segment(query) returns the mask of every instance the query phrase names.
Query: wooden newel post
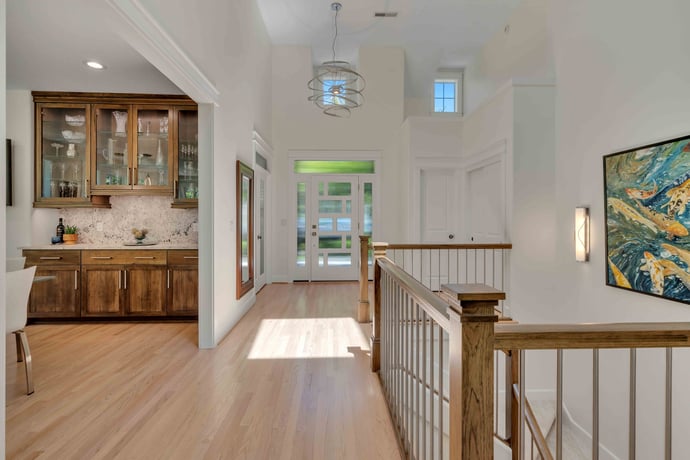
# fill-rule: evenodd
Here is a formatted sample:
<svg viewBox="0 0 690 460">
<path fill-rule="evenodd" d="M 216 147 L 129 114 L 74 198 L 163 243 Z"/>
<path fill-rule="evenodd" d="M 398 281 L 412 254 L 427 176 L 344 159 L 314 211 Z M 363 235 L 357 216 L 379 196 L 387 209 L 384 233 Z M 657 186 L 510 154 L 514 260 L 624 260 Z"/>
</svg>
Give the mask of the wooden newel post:
<svg viewBox="0 0 690 460">
<path fill-rule="evenodd" d="M 368 260 L 369 236 L 360 235 L 360 276 L 359 280 L 360 288 L 360 296 L 357 313 L 357 321 L 361 323 L 370 321 L 370 307 L 368 285 Z"/>
<path fill-rule="evenodd" d="M 455 460 L 464 459 L 480 460 L 493 458 L 493 383 L 494 323 L 499 320 L 495 310 L 499 300 L 505 299 L 505 293 L 483 284 L 452 284 L 442 286 L 442 291 L 450 297 L 451 305 L 448 310 L 450 321 L 449 339 L 450 389 L 450 418 L 449 422 L 450 446 L 450 458 Z"/>
<path fill-rule="evenodd" d="M 370 343 L 371 355 L 371 366 L 372 372 L 378 372 L 380 368 L 380 363 L 381 345 L 380 341 L 381 319 L 381 269 L 377 262 L 378 258 L 385 257 L 388 244 L 376 242 L 372 244 L 374 251 L 374 307 L 372 329 L 372 334 Z"/>
</svg>

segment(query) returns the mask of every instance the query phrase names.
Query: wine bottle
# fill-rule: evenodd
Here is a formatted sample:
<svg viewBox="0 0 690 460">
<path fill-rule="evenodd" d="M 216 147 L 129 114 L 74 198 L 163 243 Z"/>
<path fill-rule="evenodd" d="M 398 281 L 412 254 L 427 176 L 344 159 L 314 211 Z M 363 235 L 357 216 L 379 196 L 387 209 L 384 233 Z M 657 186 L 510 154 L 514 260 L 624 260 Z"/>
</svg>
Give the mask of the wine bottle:
<svg viewBox="0 0 690 460">
<path fill-rule="evenodd" d="M 63 218 L 59 218 L 59 222 L 56 228 L 56 235 L 60 240 L 60 242 L 63 242 L 63 237 L 65 228 L 63 224 Z"/>
</svg>

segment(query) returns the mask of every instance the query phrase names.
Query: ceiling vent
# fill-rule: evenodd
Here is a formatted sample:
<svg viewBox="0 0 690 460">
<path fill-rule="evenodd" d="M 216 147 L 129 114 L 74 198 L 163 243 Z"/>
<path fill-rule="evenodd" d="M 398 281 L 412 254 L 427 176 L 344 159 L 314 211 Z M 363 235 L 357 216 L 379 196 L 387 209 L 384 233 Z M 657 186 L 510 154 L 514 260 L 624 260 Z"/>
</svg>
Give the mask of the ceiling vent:
<svg viewBox="0 0 690 460">
<path fill-rule="evenodd" d="M 393 18 L 398 16 L 398 12 L 375 12 L 374 15 L 374 17 L 386 17 Z"/>
</svg>

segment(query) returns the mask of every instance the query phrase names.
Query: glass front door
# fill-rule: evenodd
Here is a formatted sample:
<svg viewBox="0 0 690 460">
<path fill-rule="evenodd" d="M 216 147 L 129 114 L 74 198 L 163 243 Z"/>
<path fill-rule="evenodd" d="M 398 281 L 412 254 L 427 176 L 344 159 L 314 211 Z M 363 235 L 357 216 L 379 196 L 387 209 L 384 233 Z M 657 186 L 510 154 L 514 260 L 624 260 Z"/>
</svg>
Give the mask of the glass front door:
<svg viewBox="0 0 690 460">
<path fill-rule="evenodd" d="M 309 261 L 311 272 L 311 280 L 357 280 L 358 272 L 359 241 L 358 237 L 359 217 L 359 209 L 358 176 L 311 176 L 311 205 L 309 225 L 307 230 L 310 250 Z"/>
</svg>

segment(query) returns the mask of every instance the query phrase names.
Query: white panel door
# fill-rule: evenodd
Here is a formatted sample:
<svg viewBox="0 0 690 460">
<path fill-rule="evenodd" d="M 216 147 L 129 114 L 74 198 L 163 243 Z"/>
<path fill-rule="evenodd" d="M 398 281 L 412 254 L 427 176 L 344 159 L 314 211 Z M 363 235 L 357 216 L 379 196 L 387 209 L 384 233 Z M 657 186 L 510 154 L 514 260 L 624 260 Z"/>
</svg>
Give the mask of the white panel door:
<svg viewBox="0 0 690 460">
<path fill-rule="evenodd" d="M 447 169 L 422 169 L 420 173 L 420 231 L 422 243 L 449 243 L 455 241 L 458 207 L 456 170 Z"/>
<path fill-rule="evenodd" d="M 267 228 L 266 221 L 267 217 L 268 173 L 264 170 L 257 167 L 255 170 L 255 186 L 254 225 L 255 239 L 254 260 L 255 282 L 254 280 L 255 291 L 258 292 L 266 283 L 267 257 L 268 253 L 266 245 L 267 241 Z"/>
<path fill-rule="evenodd" d="M 468 224 L 469 228 L 468 232 L 470 241 L 476 243 L 494 243 L 503 241 L 505 233 L 505 203 L 503 163 L 499 160 L 468 171 Z"/>
<path fill-rule="evenodd" d="M 327 280 L 358 280 L 359 244 L 358 232 L 359 226 L 359 208 L 358 204 L 360 195 L 358 189 L 359 180 L 358 176 L 333 175 L 311 176 L 311 209 L 309 213 L 309 224 L 307 229 L 309 249 L 308 259 L 310 264 L 312 281 Z"/>
</svg>

